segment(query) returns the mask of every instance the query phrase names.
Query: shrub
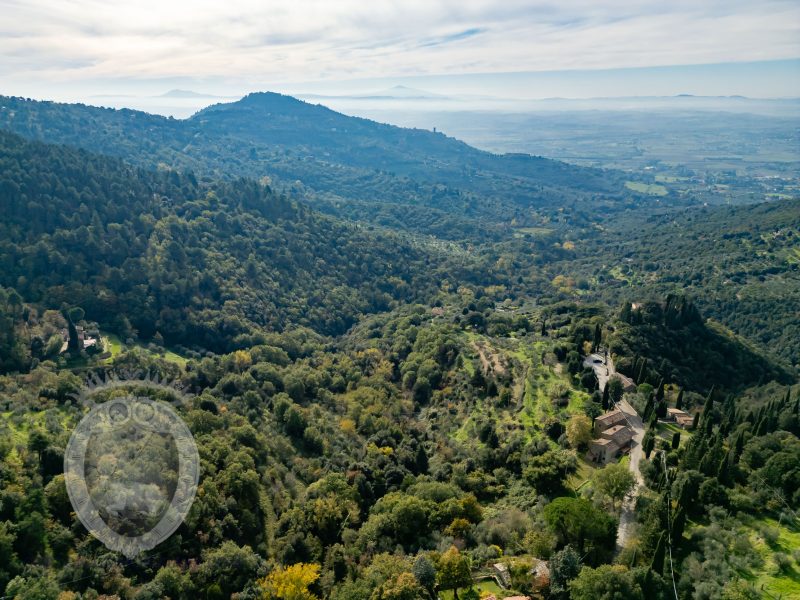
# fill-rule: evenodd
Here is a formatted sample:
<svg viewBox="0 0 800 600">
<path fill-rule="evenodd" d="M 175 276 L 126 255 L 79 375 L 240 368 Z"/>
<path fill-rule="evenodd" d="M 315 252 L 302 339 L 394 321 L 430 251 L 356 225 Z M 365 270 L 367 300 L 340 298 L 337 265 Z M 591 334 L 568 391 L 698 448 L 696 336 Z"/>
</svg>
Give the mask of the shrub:
<svg viewBox="0 0 800 600">
<path fill-rule="evenodd" d="M 791 569 L 792 563 L 792 559 L 786 554 L 782 552 L 776 552 L 773 556 L 777 570 L 783 573 L 787 572 Z"/>
</svg>

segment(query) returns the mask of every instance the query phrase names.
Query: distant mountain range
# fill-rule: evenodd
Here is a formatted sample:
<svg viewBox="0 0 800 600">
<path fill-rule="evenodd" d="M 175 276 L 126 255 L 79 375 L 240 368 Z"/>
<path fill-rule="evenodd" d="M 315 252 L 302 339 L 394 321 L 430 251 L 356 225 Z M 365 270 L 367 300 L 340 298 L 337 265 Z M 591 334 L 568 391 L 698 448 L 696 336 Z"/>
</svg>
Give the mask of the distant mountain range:
<svg viewBox="0 0 800 600">
<path fill-rule="evenodd" d="M 125 109 L 119 110 L 0 97 L 0 127 L 24 136 L 53 143 L 71 144 L 96 152 L 119 156 L 139 166 L 172 168 L 215 177 L 268 177 L 274 186 L 280 187 L 326 212 L 400 229 L 411 229 L 449 239 L 494 237 L 513 222 L 520 226 L 549 218 L 562 220 L 567 217 L 588 223 L 598 211 L 613 213 L 642 200 L 624 188 L 624 178 L 618 173 L 580 167 L 525 154 L 499 155 L 482 151 L 442 134 L 420 129 L 406 129 L 350 116 L 288 96 L 272 93 L 253 93 L 235 102 L 211 105 L 183 121 Z"/>
<path fill-rule="evenodd" d="M 414 100 L 445 100 L 451 98 L 448 96 L 429 92 L 401 85 L 397 85 L 388 89 L 371 93 L 337 95 L 315 94 L 297 94 L 297 97 L 303 99 L 347 99 L 372 100 L 391 99 Z"/>
<path fill-rule="evenodd" d="M 165 98 L 220 98 L 221 96 L 203 93 L 194 92 L 189 90 L 173 89 L 156 97 Z"/>
</svg>

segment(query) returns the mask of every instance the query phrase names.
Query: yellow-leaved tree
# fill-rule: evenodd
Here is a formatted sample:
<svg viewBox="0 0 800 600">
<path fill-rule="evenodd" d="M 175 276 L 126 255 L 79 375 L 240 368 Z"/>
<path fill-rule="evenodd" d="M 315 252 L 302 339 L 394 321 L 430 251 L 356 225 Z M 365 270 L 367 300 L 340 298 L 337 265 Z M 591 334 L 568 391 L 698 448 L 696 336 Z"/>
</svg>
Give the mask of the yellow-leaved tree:
<svg viewBox="0 0 800 600">
<path fill-rule="evenodd" d="M 566 435 L 571 447 L 575 449 L 586 445 L 592 438 L 592 422 L 587 415 L 580 414 L 576 414 L 569 419 L 566 426 Z"/>
<path fill-rule="evenodd" d="M 317 600 L 317 596 L 308 589 L 320 578 L 320 568 L 319 564 L 298 563 L 288 567 L 275 569 L 258 583 L 262 591 L 262 597 L 266 600 Z"/>
</svg>

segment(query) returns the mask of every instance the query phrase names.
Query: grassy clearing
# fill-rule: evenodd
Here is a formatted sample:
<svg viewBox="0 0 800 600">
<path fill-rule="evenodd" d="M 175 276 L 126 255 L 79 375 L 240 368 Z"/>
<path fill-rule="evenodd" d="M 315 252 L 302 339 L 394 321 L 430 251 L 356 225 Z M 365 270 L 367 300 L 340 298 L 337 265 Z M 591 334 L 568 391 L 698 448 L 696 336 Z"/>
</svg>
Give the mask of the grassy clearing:
<svg viewBox="0 0 800 600">
<path fill-rule="evenodd" d="M 665 196 L 668 192 L 667 188 L 659 184 L 649 184 L 638 182 L 629 181 L 625 183 L 625 187 L 633 191 L 654 196 Z"/>
<path fill-rule="evenodd" d="M 37 416 L 37 413 L 32 413 L 25 415 L 25 420 L 20 424 L 15 423 L 12 419 L 12 411 L 0 413 L 3 422 L 10 434 L 12 446 L 23 446 L 27 445 L 28 435 L 30 430 L 29 425 L 30 421 Z M 41 412 L 42 417 L 44 413 Z"/>
<path fill-rule="evenodd" d="M 510 337 L 492 338 L 473 331 L 465 331 L 461 334 L 471 356 L 463 361 L 462 370 L 471 378 L 478 365 L 479 347 L 494 365 L 498 362 L 513 375 L 511 402 L 507 407 L 491 408 L 492 404 L 480 400 L 462 416 L 458 426 L 450 431 L 454 439 L 466 443 L 474 436 L 475 426 L 492 416 L 504 430 L 512 431 L 521 427 L 528 442 L 543 438 L 545 434 L 545 427 L 556 419 L 564 423 L 571 415 L 582 413 L 590 394 L 575 388 L 570 376 L 559 367 L 543 364 L 543 358 L 552 347 L 552 341 L 548 339 L 534 339 L 530 336 L 520 338 Z"/>
<path fill-rule="evenodd" d="M 655 181 L 659 183 L 675 183 L 681 181 L 686 181 L 689 179 L 685 177 L 672 176 L 664 175 L 655 175 Z"/>
<path fill-rule="evenodd" d="M 520 227 L 515 229 L 515 237 L 521 237 L 526 234 L 538 237 L 544 237 L 550 235 L 555 231 L 553 229 L 542 227 Z"/>
<path fill-rule="evenodd" d="M 800 264 L 800 248 L 792 248 L 789 253 L 787 257 L 787 261 L 791 264 Z"/>
<path fill-rule="evenodd" d="M 618 280 L 623 281 L 630 283 L 631 281 L 630 277 L 624 273 L 619 265 L 609 268 L 609 274 L 614 278 Z"/>
<path fill-rule="evenodd" d="M 568 478 L 566 482 L 567 486 L 576 492 L 576 494 L 586 486 L 590 484 L 591 477 L 597 466 L 586 460 L 584 456 L 579 455 L 578 468 L 576 472 Z"/>
<path fill-rule="evenodd" d="M 762 567 L 750 573 L 742 574 L 759 590 L 763 589 L 776 597 L 785 598 L 800 598 L 800 565 L 792 556 L 792 551 L 800 548 L 800 526 L 796 523 L 792 526 L 785 524 L 779 524 L 777 520 L 767 517 L 763 517 L 754 521 L 744 528 L 743 534 L 749 536 L 754 547 L 762 559 Z M 778 568 L 775 557 L 778 553 L 788 555 L 792 565 L 787 569 L 782 571 Z M 770 527 L 778 532 L 777 540 L 771 544 L 765 539 L 760 530 L 764 527 Z"/>
<path fill-rule="evenodd" d="M 120 354 L 123 350 L 124 346 L 122 342 L 117 335 L 108 333 L 109 334 L 101 334 L 105 350 L 110 352 L 113 358 Z"/>
<path fill-rule="evenodd" d="M 571 390 L 569 398 L 569 403 L 566 409 L 567 415 L 583 414 L 585 404 L 590 398 L 589 394 L 581 391 Z"/>
<path fill-rule="evenodd" d="M 5 462 L 13 469 L 22 469 L 23 465 L 21 456 L 17 449 L 27 447 L 30 434 L 35 429 L 45 429 L 47 411 L 26 412 L 22 417 L 16 416 L 12 411 L 0 412 L 0 436 L 8 436 L 10 443 L 10 450 L 5 458 Z M 69 425 L 69 418 L 66 414 L 60 413 L 59 420 L 63 428 L 67 429 Z"/>
<path fill-rule="evenodd" d="M 658 438 L 670 444 L 672 443 L 672 438 L 675 433 L 680 433 L 680 447 L 683 447 L 692 437 L 692 432 L 686 429 L 683 429 L 674 424 L 670 423 L 659 422 L 656 433 L 657 433 Z"/>
<path fill-rule="evenodd" d="M 110 352 L 111 356 L 103 361 L 106 364 L 110 363 L 120 354 L 128 349 L 137 348 L 153 356 L 157 356 L 165 360 L 176 364 L 183 368 L 187 364 L 188 359 L 169 349 L 159 349 L 159 351 L 155 351 L 148 347 L 140 343 L 136 343 L 129 345 L 122 342 L 119 337 L 113 334 L 101 332 L 102 337 L 106 351 Z"/>
<path fill-rule="evenodd" d="M 89 368 L 98 364 L 109 365 L 122 353 L 135 348 L 149 355 L 178 365 L 179 367 L 184 368 L 188 361 L 187 358 L 169 349 L 161 348 L 154 350 L 147 346 L 140 343 L 128 344 L 123 343 L 117 335 L 101 332 L 101 338 L 103 342 L 104 352 L 104 358 L 98 359 L 94 357 L 84 358 L 80 356 L 71 359 L 66 362 L 65 368 L 71 370 L 76 370 Z"/>
<path fill-rule="evenodd" d="M 464 360 L 462 364 L 463 369 L 470 378 L 474 375 L 475 371 L 475 367 L 472 360 Z"/>
<path fill-rule="evenodd" d="M 496 594 L 498 598 L 514 595 L 514 592 L 509 590 L 504 590 L 498 586 L 494 580 L 489 579 L 474 583 L 474 589 L 480 594 L 486 592 Z M 453 600 L 454 596 L 452 590 L 448 590 L 439 593 L 439 598 L 443 600 Z M 459 589 L 460 597 L 467 588 L 463 588 Z"/>
<path fill-rule="evenodd" d="M 186 358 L 170 350 L 166 350 L 163 354 L 159 355 L 166 361 L 174 363 L 184 368 L 188 361 Z"/>
</svg>

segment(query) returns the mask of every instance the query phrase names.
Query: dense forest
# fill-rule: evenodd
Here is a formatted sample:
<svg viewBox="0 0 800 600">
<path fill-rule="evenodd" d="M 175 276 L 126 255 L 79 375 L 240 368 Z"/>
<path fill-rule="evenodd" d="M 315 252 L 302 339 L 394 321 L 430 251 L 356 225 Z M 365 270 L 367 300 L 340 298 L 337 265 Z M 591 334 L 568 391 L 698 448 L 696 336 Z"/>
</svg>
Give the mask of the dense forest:
<svg viewBox="0 0 800 600">
<path fill-rule="evenodd" d="M 609 341 L 610 352 L 623 358 L 617 362 L 617 369 L 633 378 L 639 383 L 648 382 L 655 386 L 661 381 L 674 382 L 684 387 L 707 392 L 713 387 L 736 388 L 760 384 L 771 380 L 788 383 L 794 379 L 787 369 L 765 358 L 712 322 L 706 323 L 693 303 L 682 296 L 668 296 L 664 302 L 626 303 L 621 312 L 621 322 Z"/>
<path fill-rule="evenodd" d="M 2 98 L 0 144 L 0 527 L 0 596 L 22 600 L 224 598 L 286 600 L 451 600 L 524 595 L 532 599 L 735 599 L 800 595 L 800 388 L 797 384 L 798 199 L 735 208 L 694 206 L 690 198 L 666 198 L 655 208 L 619 186 L 622 176 L 532 157 L 490 156 L 439 134 L 380 125 L 272 94 L 257 94 L 180 121 L 138 113 Z M 95 402 L 144 393 L 176 402 L 200 452 L 200 483 L 188 517 L 166 542 L 129 560 L 103 546 L 77 519 L 64 482 L 64 456 L 71 433 L 85 414 L 80 392 L 115 375 L 136 373 L 119 385 L 97 388 Z M 595 454 L 601 414 L 630 407 L 622 427 L 642 428 L 642 439 L 603 461 Z M 98 453 L 124 452 L 128 446 L 103 438 Z M 154 462 L 170 463 L 167 445 L 153 449 Z"/>
<path fill-rule="evenodd" d="M 222 178 L 245 176 L 259 180 L 266 176 L 275 189 L 293 191 L 303 200 L 328 213 L 419 233 L 430 233 L 445 239 L 493 239 L 513 225 L 536 224 L 540 219 L 561 220 L 565 209 L 588 221 L 595 210 L 617 212 L 649 201 L 624 187 L 624 178 L 613 172 L 579 167 L 528 155 L 495 155 L 475 149 L 440 133 L 406 129 L 348 116 L 286 96 L 270 93 L 249 95 L 237 102 L 215 105 L 186 120 L 169 119 L 129 110 L 118 110 L 0 97 L 0 126 L 32 139 L 75 145 L 99 153 L 122 157 L 134 164 L 151 168 L 160 165 Z M 685 203 L 676 197 L 669 202 Z"/>
<path fill-rule="evenodd" d="M 479 261 L 466 256 L 461 261 L 444 263 L 445 254 L 432 246 L 422 247 L 391 234 L 375 235 L 356 225 L 334 221 L 272 192 L 270 188 L 247 180 L 218 183 L 198 182 L 194 175 L 137 170 L 115 160 L 64 147 L 28 142 L 9 134 L 0 134 L 0 207 L 5 215 L 0 231 L 0 285 L 12 287 L 29 302 L 42 303 L 54 310 L 65 304 L 82 306 L 95 321 L 125 337 L 152 338 L 157 332 L 168 341 L 220 352 L 253 342 L 253 333 L 296 325 L 309 326 L 324 334 L 342 334 L 360 315 L 431 295 L 442 284 L 475 280 Z"/>
<path fill-rule="evenodd" d="M 797 307 L 800 303 L 800 199 L 734 207 L 699 207 L 670 211 L 656 210 L 608 220 L 601 234 L 583 236 L 575 240 L 575 255 L 561 267 L 576 279 L 587 278 L 603 299 L 613 302 L 623 297 L 631 301 L 658 300 L 671 293 L 690 294 L 704 315 L 715 320 L 793 365 L 800 365 L 800 321 L 797 317 Z"/>
</svg>

